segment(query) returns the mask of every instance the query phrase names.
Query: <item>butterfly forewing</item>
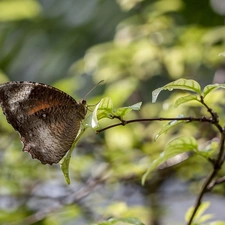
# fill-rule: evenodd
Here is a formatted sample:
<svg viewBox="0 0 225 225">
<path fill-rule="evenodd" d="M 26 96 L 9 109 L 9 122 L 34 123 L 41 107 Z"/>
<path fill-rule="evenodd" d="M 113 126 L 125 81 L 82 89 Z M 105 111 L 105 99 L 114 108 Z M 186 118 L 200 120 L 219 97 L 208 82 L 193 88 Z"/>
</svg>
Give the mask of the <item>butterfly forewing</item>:
<svg viewBox="0 0 225 225">
<path fill-rule="evenodd" d="M 29 152 L 33 158 L 37 158 L 44 164 L 58 163 L 70 148 L 79 130 L 81 120 L 84 119 L 86 112 L 86 107 L 84 104 L 78 103 L 70 96 L 59 90 L 50 86 L 38 83 L 30 82 L 10 82 L 0 85 L 0 104 L 6 117 L 8 122 L 20 133 L 21 141 L 23 142 L 24 146 L 23 150 Z"/>
</svg>

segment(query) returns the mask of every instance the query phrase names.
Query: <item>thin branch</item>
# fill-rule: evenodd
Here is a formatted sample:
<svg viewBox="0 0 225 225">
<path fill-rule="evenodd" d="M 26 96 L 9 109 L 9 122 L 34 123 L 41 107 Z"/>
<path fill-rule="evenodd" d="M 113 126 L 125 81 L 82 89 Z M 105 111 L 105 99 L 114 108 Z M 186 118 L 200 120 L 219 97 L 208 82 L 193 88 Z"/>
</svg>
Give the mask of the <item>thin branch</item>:
<svg viewBox="0 0 225 225">
<path fill-rule="evenodd" d="M 197 211 L 198 211 L 199 207 L 201 204 L 203 196 L 206 192 L 208 188 L 207 188 L 210 183 L 216 174 L 217 171 L 213 169 L 205 181 L 199 194 L 195 204 L 194 209 L 190 218 L 189 223 L 188 221 L 187 225 L 191 225 L 195 215 L 196 215 Z"/>
<path fill-rule="evenodd" d="M 216 180 L 211 182 L 208 187 L 208 191 L 209 191 L 215 186 L 225 182 L 225 176 L 222 177 Z"/>
<path fill-rule="evenodd" d="M 214 124 L 214 122 L 211 118 L 207 118 L 203 116 L 203 117 L 196 118 L 194 117 L 187 117 L 169 118 L 146 118 L 142 119 L 124 120 L 119 120 L 122 122 L 115 124 L 111 125 L 101 129 L 97 130 L 96 133 L 99 133 L 111 128 L 119 126 L 125 126 L 126 124 L 138 122 L 143 122 L 160 121 L 172 121 L 177 120 L 189 122 L 197 121 L 202 122 L 207 122 L 213 124 Z"/>
<path fill-rule="evenodd" d="M 211 115 L 213 118 L 215 117 L 215 119 L 218 119 L 218 115 L 209 107 L 208 106 L 204 101 L 204 97 L 202 95 L 201 98 L 200 102 L 205 106 L 207 110 Z M 216 117 L 214 116 L 216 115 Z"/>
<path fill-rule="evenodd" d="M 208 106 L 204 101 L 204 97 L 202 95 L 201 97 L 201 101 L 200 101 L 205 107 L 210 114 L 211 114 L 212 118 L 214 121 L 213 123 L 221 133 L 223 132 L 223 128 L 221 127 L 219 123 L 218 114 L 215 112 L 209 107 Z"/>
<path fill-rule="evenodd" d="M 219 121 L 217 113 L 215 112 L 210 108 L 208 106 L 204 101 L 204 99 L 202 95 L 201 98 L 201 102 L 206 108 L 212 117 L 213 122 L 212 122 L 217 128 L 221 134 L 221 136 L 219 148 L 219 152 L 215 161 L 213 165 L 213 168 L 211 172 L 206 179 L 202 187 L 195 204 L 194 209 L 191 216 L 189 221 L 187 224 L 187 225 L 191 225 L 194 218 L 201 204 L 203 196 L 209 189 L 211 186 L 213 178 L 215 177 L 217 173 L 220 169 L 223 163 L 224 145 L 225 138 L 225 134 L 224 130 L 219 123 Z"/>
<path fill-rule="evenodd" d="M 217 173 L 220 169 L 222 165 L 223 161 L 221 161 L 223 157 L 224 148 L 225 134 L 223 131 L 221 134 L 221 138 L 220 142 L 219 151 L 217 158 L 216 158 L 214 166 L 211 172 L 207 178 L 206 179 L 202 187 L 195 204 L 194 209 L 191 216 L 189 221 L 187 224 L 187 225 L 191 225 L 194 218 L 201 204 L 203 196 L 209 189 L 210 187 L 210 185 L 213 179 L 216 175 Z"/>
</svg>

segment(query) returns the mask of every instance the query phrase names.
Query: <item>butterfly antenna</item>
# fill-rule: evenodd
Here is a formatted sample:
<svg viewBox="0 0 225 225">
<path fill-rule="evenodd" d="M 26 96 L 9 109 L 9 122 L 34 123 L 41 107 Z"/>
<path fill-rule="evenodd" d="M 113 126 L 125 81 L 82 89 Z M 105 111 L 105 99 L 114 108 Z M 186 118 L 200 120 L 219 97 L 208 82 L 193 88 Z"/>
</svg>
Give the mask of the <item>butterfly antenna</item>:
<svg viewBox="0 0 225 225">
<path fill-rule="evenodd" d="M 98 82 L 90 91 L 86 94 L 84 99 L 86 99 L 87 96 L 100 84 L 104 82 L 104 80 L 102 80 Z"/>
</svg>

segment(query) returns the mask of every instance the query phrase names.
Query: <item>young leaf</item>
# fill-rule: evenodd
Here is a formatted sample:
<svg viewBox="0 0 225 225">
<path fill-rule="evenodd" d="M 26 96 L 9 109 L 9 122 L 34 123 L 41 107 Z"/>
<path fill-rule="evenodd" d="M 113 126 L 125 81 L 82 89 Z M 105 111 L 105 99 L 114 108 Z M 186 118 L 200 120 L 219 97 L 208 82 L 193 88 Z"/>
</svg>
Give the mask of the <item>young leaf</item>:
<svg viewBox="0 0 225 225">
<path fill-rule="evenodd" d="M 61 159 L 59 163 L 60 165 L 60 167 L 64 175 L 65 179 L 68 185 L 69 184 L 70 184 L 69 170 L 69 166 L 71 155 L 77 143 L 85 131 L 86 129 L 85 127 L 81 127 L 81 128 L 72 146 L 67 154 Z"/>
<path fill-rule="evenodd" d="M 177 99 L 175 103 L 175 107 L 177 107 L 182 104 L 187 102 L 192 101 L 194 100 L 199 101 L 196 95 L 186 95 L 188 96 L 181 97 Z"/>
<path fill-rule="evenodd" d="M 98 120 L 102 119 L 103 118 L 111 118 L 111 117 L 113 110 L 113 103 L 111 98 L 107 97 L 106 97 L 102 99 L 101 100 L 97 106 L 96 107 L 94 111 L 96 110 L 97 112 L 97 116 Z"/>
<path fill-rule="evenodd" d="M 175 156 L 184 152 L 191 151 L 192 151 L 196 152 L 198 148 L 197 140 L 192 137 L 182 137 L 171 141 L 166 147 L 164 151 L 162 152 L 158 158 L 153 161 L 147 171 L 144 175 L 143 174 L 142 181 L 143 185 L 145 181 L 147 176 L 160 165 L 165 162 L 169 159 Z"/>
<path fill-rule="evenodd" d="M 142 102 L 139 102 L 135 104 L 127 107 L 124 107 L 116 109 L 113 113 L 113 115 L 117 116 L 121 118 L 122 118 L 130 112 L 130 111 L 135 110 L 140 110 Z"/>
<path fill-rule="evenodd" d="M 174 89 L 185 90 L 194 92 L 200 95 L 201 93 L 201 88 L 198 82 L 195 81 L 190 79 L 179 79 L 166 85 L 153 91 L 152 94 L 152 101 L 153 103 L 156 102 L 157 98 L 159 94 L 162 90 L 167 90 L 172 91 Z"/>
<path fill-rule="evenodd" d="M 213 141 L 209 143 L 203 150 L 197 149 L 196 154 L 200 155 L 206 158 L 208 158 L 218 149 L 218 145 L 219 145 L 217 141 Z"/>
<path fill-rule="evenodd" d="M 122 107 L 117 109 L 113 112 L 113 116 L 116 116 L 122 118 L 127 114 L 132 111 L 132 109 L 128 107 Z"/>
<path fill-rule="evenodd" d="M 97 114 L 93 112 L 89 115 L 87 116 L 83 122 L 83 126 L 86 128 L 91 128 L 89 127 L 96 129 L 94 128 L 98 127 L 98 125 Z M 98 110 L 94 111 L 97 112 L 97 111 Z"/>
<path fill-rule="evenodd" d="M 225 84 L 210 84 L 212 85 L 208 85 L 203 89 L 202 96 L 205 97 L 207 96 L 205 95 L 207 95 L 211 92 L 217 89 L 221 88 L 225 88 Z"/>
<path fill-rule="evenodd" d="M 93 111 L 93 112 L 90 116 L 90 118 L 87 118 L 87 123 L 91 124 L 91 127 L 95 129 L 98 128 L 98 121 L 103 118 L 111 118 L 113 114 L 113 103 L 111 98 L 107 97 L 106 97 L 102 99 L 100 99 L 102 100 L 98 103 Z"/>
<path fill-rule="evenodd" d="M 211 222 L 207 225 L 225 225 L 225 222 L 223 221 L 217 221 L 213 222 Z"/>
<path fill-rule="evenodd" d="M 86 123 L 92 127 L 93 129 L 97 129 L 99 127 L 98 120 L 98 110 L 101 103 L 101 100 L 97 105 L 92 113 L 85 119 Z M 100 116 L 102 116 L 102 118 L 104 118 L 105 112 L 102 110 L 101 109 Z"/>
<path fill-rule="evenodd" d="M 212 214 L 207 214 L 202 216 L 198 219 L 197 223 L 201 224 L 209 220 L 210 219 L 214 218 L 214 215 Z"/>
<path fill-rule="evenodd" d="M 99 127 L 98 122 L 100 119 L 107 118 L 112 119 L 114 115 L 115 116 L 122 118 L 131 111 L 134 110 L 140 110 L 141 105 L 142 103 L 140 102 L 130 106 L 126 107 L 122 107 L 117 109 L 113 109 L 113 103 L 111 98 L 107 97 L 104 98 L 98 103 L 93 111 L 93 112 L 89 117 L 85 119 L 86 126 L 90 126 L 95 129 L 96 129 Z"/>
<path fill-rule="evenodd" d="M 63 158 L 60 162 L 60 167 L 63 173 L 65 179 L 68 185 L 70 184 L 69 168 L 69 165 L 71 156 L 73 149 L 71 148 L 67 154 Z"/>
<path fill-rule="evenodd" d="M 210 202 L 202 202 L 194 218 L 194 220 L 193 224 L 199 224 L 204 222 L 212 218 L 214 216 L 211 214 L 203 215 L 206 210 L 207 210 L 210 205 Z M 187 212 L 186 211 L 185 218 L 186 222 L 188 222 L 193 212 L 194 208 L 195 207 L 190 207 Z"/>
<path fill-rule="evenodd" d="M 142 103 L 143 102 L 139 102 L 130 106 L 127 107 L 130 108 L 133 110 L 140 110 Z"/>
<path fill-rule="evenodd" d="M 155 139 L 155 140 L 159 138 L 158 137 L 165 133 L 172 128 L 182 123 L 186 123 L 186 120 L 175 120 L 171 121 L 163 125 L 159 133 L 156 134 Z M 180 116 L 177 118 L 182 118 L 183 116 L 184 115 Z"/>
</svg>

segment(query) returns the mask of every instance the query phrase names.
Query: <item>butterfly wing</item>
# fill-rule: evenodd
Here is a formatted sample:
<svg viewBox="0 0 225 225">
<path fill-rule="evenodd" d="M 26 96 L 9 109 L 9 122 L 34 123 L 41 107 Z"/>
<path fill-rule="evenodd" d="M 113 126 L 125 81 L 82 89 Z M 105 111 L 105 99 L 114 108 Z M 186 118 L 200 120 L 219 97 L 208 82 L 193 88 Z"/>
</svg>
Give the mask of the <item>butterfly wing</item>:
<svg viewBox="0 0 225 225">
<path fill-rule="evenodd" d="M 86 113 L 86 108 L 84 104 L 78 103 L 70 96 L 59 90 L 50 86 L 38 83 L 28 82 L 10 82 L 0 85 L 0 104 L 6 117 L 8 122 L 13 126 L 13 128 L 19 132 L 21 140 L 24 145 L 23 150 L 29 152 L 33 158 L 37 158 L 44 164 L 49 164 L 58 163 L 70 148 L 79 130 L 81 121 L 84 117 Z"/>
</svg>

